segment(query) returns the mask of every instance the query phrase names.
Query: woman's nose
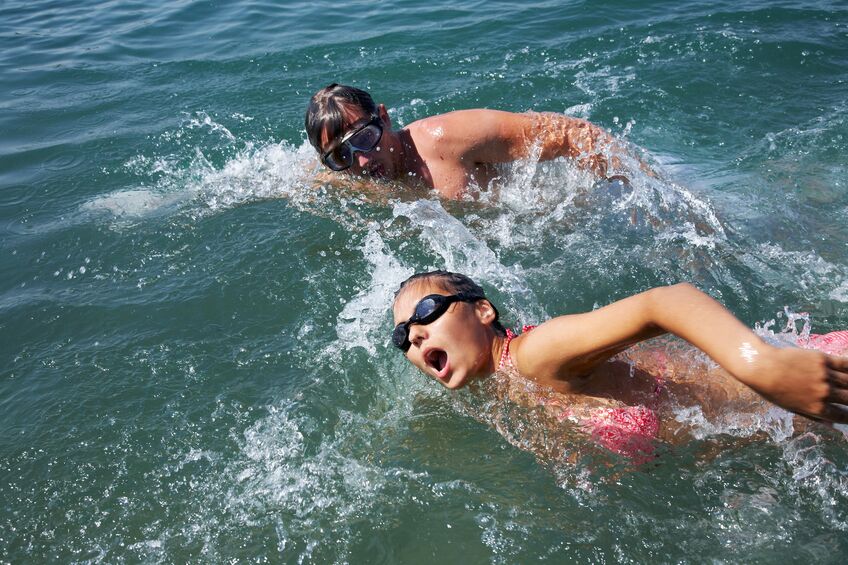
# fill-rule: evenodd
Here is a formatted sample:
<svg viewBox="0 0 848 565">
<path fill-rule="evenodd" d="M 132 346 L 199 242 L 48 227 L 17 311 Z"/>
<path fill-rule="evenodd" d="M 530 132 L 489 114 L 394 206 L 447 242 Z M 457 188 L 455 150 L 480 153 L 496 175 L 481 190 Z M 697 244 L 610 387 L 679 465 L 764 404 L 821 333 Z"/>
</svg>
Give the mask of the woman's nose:
<svg viewBox="0 0 848 565">
<path fill-rule="evenodd" d="M 410 343 L 416 346 L 420 346 L 421 341 L 427 338 L 427 334 L 426 327 L 419 324 L 412 324 L 409 328 L 409 339 Z"/>
</svg>

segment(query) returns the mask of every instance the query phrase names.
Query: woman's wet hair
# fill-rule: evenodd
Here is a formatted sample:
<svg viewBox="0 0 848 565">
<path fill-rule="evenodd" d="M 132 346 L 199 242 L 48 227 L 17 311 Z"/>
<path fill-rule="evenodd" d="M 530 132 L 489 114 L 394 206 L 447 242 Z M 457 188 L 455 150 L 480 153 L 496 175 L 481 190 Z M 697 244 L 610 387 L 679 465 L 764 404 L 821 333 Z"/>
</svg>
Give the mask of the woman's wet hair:
<svg viewBox="0 0 848 565">
<path fill-rule="evenodd" d="M 327 131 L 327 139 L 331 141 L 345 133 L 346 120 L 345 116 L 350 113 L 350 109 L 359 109 L 367 115 L 377 115 L 377 107 L 370 95 L 363 90 L 353 87 L 332 83 L 314 94 L 310 100 L 305 117 L 305 127 L 310 144 L 320 153 L 322 152 L 321 142 L 322 132 Z"/>
<path fill-rule="evenodd" d="M 505 336 L 506 330 L 499 320 L 499 313 L 496 307 L 486 296 L 483 288 L 466 275 L 442 270 L 433 271 L 414 274 L 403 282 L 395 293 L 395 301 L 407 286 L 413 286 L 425 282 L 430 282 L 442 287 L 445 291 L 455 294 L 462 293 L 476 300 L 487 300 L 494 310 L 495 318 L 491 325 L 498 335 Z"/>
</svg>

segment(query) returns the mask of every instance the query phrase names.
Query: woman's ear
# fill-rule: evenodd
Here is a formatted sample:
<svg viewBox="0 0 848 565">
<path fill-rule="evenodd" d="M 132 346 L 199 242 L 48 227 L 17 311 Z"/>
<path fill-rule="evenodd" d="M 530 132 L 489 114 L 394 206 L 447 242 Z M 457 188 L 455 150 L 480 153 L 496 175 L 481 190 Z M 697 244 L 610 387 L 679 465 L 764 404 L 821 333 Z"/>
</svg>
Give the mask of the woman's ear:
<svg viewBox="0 0 848 565">
<path fill-rule="evenodd" d="M 485 325 L 491 324 L 496 318 L 496 312 L 491 302 L 487 299 L 482 299 L 475 302 L 475 311 L 480 321 Z"/>
</svg>

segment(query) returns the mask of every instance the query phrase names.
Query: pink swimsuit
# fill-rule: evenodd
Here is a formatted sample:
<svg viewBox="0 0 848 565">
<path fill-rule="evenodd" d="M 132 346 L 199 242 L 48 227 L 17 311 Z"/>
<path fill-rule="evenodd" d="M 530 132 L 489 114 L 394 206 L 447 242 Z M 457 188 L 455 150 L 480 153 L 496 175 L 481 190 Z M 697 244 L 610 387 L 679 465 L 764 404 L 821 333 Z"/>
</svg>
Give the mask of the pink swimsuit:
<svg viewBox="0 0 848 565">
<path fill-rule="evenodd" d="M 808 344 L 808 347 L 821 351 L 825 353 L 838 355 L 848 351 L 848 331 L 835 331 L 827 334 L 811 334 Z"/>
<path fill-rule="evenodd" d="M 659 419 L 655 411 L 640 405 L 615 408 L 597 408 L 592 410 L 589 418 L 577 419 L 578 424 L 598 443 L 611 451 L 628 457 L 638 462 L 651 460 L 654 448 L 654 442 L 659 432 Z M 510 341 L 517 336 L 507 328 L 507 335 L 498 369 L 506 365 L 514 367 L 509 350 Z M 570 419 L 574 417 L 567 409 L 557 417 L 561 420 Z M 524 325 L 521 332 L 528 332 L 536 326 Z"/>
</svg>

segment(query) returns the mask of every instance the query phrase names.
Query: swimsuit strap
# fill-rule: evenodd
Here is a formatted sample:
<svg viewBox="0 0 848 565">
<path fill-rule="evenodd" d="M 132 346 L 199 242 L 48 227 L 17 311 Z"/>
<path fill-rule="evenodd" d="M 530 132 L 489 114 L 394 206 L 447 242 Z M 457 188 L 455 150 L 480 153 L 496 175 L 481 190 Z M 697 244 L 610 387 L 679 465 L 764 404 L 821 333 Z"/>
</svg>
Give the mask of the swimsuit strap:
<svg viewBox="0 0 848 565">
<path fill-rule="evenodd" d="M 509 346 L 512 339 L 514 339 L 515 335 L 508 327 L 506 330 L 506 336 L 504 346 L 497 369 L 497 370 L 501 370 L 507 362 L 512 367 L 512 362 L 511 358 L 509 354 Z"/>
<path fill-rule="evenodd" d="M 510 343 L 517 335 L 507 327 L 506 332 L 506 336 L 504 346 L 497 370 L 501 370 L 507 363 L 510 367 L 514 367 L 514 365 L 509 352 L 509 347 Z M 522 325 L 522 333 L 526 333 L 536 327 L 535 325 Z"/>
</svg>

